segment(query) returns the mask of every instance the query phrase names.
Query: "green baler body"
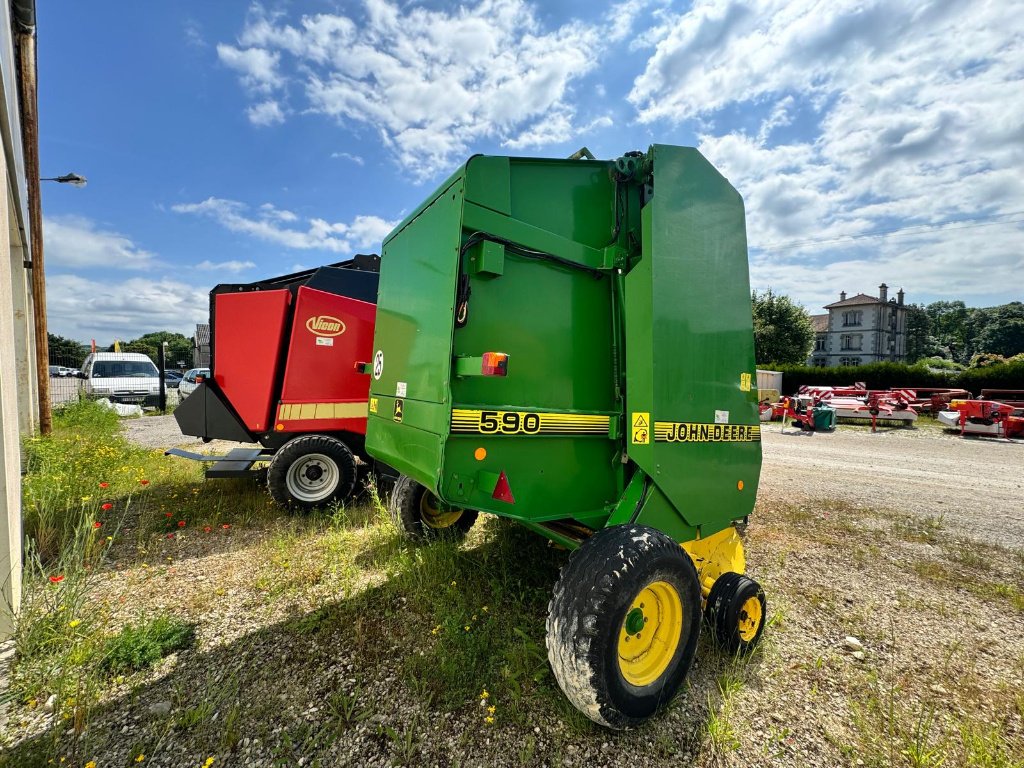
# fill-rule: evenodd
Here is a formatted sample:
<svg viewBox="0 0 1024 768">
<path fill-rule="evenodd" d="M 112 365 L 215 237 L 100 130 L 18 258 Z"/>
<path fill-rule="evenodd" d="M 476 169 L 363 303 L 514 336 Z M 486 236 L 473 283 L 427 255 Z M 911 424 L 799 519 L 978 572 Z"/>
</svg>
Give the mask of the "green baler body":
<svg viewBox="0 0 1024 768">
<path fill-rule="evenodd" d="M 644 156 L 628 160 L 644 171 L 614 181 L 614 162 L 474 156 L 389 235 L 383 246 L 366 447 L 371 454 L 430 488 L 443 502 L 511 517 L 571 546 L 564 530 L 636 522 L 660 529 L 682 542 L 713 534 L 752 511 L 761 459 L 743 204 L 733 187 L 695 149 L 656 145 Z M 480 357 L 488 351 L 508 354 L 507 376 L 482 376 Z M 456 322 L 459 274 L 467 274 L 470 288 L 465 325 Z"/>
</svg>

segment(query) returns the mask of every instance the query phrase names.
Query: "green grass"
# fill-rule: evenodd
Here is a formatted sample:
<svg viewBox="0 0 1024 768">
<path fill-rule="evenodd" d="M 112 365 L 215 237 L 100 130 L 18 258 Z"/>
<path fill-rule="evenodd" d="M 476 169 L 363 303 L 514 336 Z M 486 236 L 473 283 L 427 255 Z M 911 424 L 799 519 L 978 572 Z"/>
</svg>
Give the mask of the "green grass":
<svg viewBox="0 0 1024 768">
<path fill-rule="evenodd" d="M 194 641 L 195 630 L 193 626 L 172 616 L 164 614 L 136 624 L 127 626 L 103 645 L 101 667 L 112 674 L 129 673 L 142 670 L 152 666 L 171 653 L 191 646 Z"/>
</svg>

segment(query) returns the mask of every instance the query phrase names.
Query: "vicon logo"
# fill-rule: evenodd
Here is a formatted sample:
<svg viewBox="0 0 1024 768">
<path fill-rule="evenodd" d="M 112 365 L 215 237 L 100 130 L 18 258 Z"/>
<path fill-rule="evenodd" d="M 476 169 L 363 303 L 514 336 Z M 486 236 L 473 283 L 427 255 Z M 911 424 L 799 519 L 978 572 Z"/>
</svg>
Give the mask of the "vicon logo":
<svg viewBox="0 0 1024 768">
<path fill-rule="evenodd" d="M 331 337 L 340 335 L 345 332 L 346 328 L 344 323 L 340 320 L 334 317 L 326 315 L 312 316 L 306 322 L 306 328 L 315 335 L 326 337 Z"/>
</svg>

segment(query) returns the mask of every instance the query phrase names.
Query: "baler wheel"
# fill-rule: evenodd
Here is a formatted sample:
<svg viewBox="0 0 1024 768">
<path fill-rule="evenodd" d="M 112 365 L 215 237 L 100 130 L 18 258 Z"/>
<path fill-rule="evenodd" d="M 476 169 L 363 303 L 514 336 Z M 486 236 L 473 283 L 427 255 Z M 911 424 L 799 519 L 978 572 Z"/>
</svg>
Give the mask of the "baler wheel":
<svg viewBox="0 0 1024 768">
<path fill-rule="evenodd" d="M 356 459 L 346 444 L 335 438 L 326 435 L 310 434 L 294 438 L 279 449 L 271 461 L 267 475 L 268 488 L 275 501 L 282 506 L 304 509 L 312 509 L 349 498 L 355 486 L 357 475 Z"/>
<path fill-rule="evenodd" d="M 549 660 L 558 684 L 574 706 L 597 723 L 619 729 L 639 724 L 669 704 L 692 664 L 700 629 L 700 587 L 692 560 L 672 538 L 652 528 L 634 525 L 605 528 L 584 541 L 563 569 L 549 606 L 546 640 Z"/>
<path fill-rule="evenodd" d="M 712 586 L 706 603 L 705 616 L 717 644 L 731 654 L 743 655 L 752 651 L 762 635 L 767 617 L 765 593 L 756 581 L 740 574 L 730 572 L 721 575 Z"/>
<path fill-rule="evenodd" d="M 420 542 L 448 537 L 461 539 L 477 520 L 478 512 L 445 504 L 435 497 L 431 491 L 408 476 L 401 475 L 395 484 L 389 505 L 389 511 L 396 528 L 408 538 Z"/>
</svg>

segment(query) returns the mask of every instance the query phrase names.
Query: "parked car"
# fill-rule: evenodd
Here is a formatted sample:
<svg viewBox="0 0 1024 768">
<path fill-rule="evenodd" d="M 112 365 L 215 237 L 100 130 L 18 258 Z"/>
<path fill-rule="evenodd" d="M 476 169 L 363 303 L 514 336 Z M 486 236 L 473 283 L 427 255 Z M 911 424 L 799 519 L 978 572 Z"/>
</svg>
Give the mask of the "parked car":
<svg viewBox="0 0 1024 768">
<path fill-rule="evenodd" d="M 49 373 L 50 377 L 72 377 L 78 375 L 78 370 L 76 369 L 63 366 L 53 365 L 49 365 Z"/>
<path fill-rule="evenodd" d="M 207 368 L 194 368 L 187 371 L 184 375 L 178 387 L 179 393 L 179 397 L 183 399 L 193 392 L 198 386 L 200 382 L 197 381 L 197 377 L 210 377 L 210 370 Z"/>
<path fill-rule="evenodd" d="M 89 354 L 83 365 L 84 391 L 87 396 L 97 398 L 107 398 L 115 402 L 155 406 L 159 405 L 160 376 L 156 366 L 146 355 L 139 353 L 97 352 Z"/>
<path fill-rule="evenodd" d="M 165 386 L 169 388 L 177 388 L 179 385 L 183 377 L 183 373 L 180 371 L 169 369 L 164 371 L 164 376 Z"/>
</svg>

